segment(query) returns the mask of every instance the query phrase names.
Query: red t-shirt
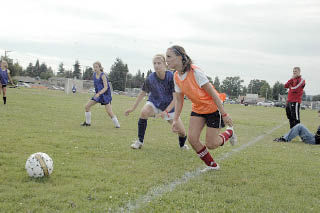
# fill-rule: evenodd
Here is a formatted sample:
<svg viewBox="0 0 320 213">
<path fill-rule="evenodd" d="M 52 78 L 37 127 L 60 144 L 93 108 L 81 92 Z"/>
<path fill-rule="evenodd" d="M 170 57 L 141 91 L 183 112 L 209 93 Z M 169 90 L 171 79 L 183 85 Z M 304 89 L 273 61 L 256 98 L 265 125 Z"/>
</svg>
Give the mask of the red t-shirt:
<svg viewBox="0 0 320 213">
<path fill-rule="evenodd" d="M 296 102 L 301 103 L 302 100 L 303 90 L 305 86 L 305 80 L 300 76 L 298 77 L 290 79 L 285 85 L 285 88 L 289 88 L 288 97 L 287 102 Z"/>
</svg>

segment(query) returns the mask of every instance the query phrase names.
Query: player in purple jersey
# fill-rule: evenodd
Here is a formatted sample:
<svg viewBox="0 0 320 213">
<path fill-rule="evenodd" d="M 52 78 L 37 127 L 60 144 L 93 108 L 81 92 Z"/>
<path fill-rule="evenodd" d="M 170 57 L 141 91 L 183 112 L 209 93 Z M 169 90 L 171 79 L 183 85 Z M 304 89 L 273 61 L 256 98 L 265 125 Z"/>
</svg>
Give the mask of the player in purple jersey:
<svg viewBox="0 0 320 213">
<path fill-rule="evenodd" d="M 136 149 L 140 149 L 144 143 L 144 139 L 145 133 L 147 126 L 147 119 L 150 117 L 154 117 L 159 114 L 163 119 L 167 120 L 169 124 L 172 124 L 172 120 L 174 116 L 174 99 L 175 93 L 174 88 L 173 73 L 170 71 L 166 71 L 167 68 L 165 58 L 162 54 L 156 54 L 153 59 L 153 63 L 155 71 L 146 79 L 143 85 L 142 90 L 137 98 L 135 103 L 132 108 L 128 109 L 125 113 L 126 117 L 127 116 L 136 109 L 139 104 L 148 92 L 149 94 L 148 100 L 144 106 L 141 111 L 140 116 L 138 123 L 138 139 L 131 146 L 131 148 Z M 177 132 L 179 136 L 179 145 L 181 149 L 188 149 L 188 147 L 185 143 L 187 137 L 184 126 L 180 118 L 178 124 L 180 130 Z"/>
<path fill-rule="evenodd" d="M 2 90 L 3 94 L 3 100 L 4 104 L 6 104 L 7 96 L 6 98 L 6 94 L 7 88 L 6 87 L 8 83 L 9 79 L 12 85 L 14 85 L 13 81 L 10 75 L 10 70 L 8 68 L 8 63 L 6 61 L 2 61 L 1 63 L 0 74 L 0 95 Z"/>
<path fill-rule="evenodd" d="M 94 105 L 98 103 L 105 106 L 106 111 L 112 120 L 116 128 L 120 128 L 120 125 L 117 118 L 114 114 L 112 110 L 111 103 L 112 98 L 111 94 L 111 90 L 105 73 L 103 71 L 103 67 L 102 67 L 100 62 L 96 61 L 93 65 L 94 71 L 93 76 L 95 91 L 96 93 L 94 97 L 92 97 L 85 107 L 85 122 L 80 125 L 85 126 L 91 126 L 91 115 L 90 108 Z"/>
</svg>

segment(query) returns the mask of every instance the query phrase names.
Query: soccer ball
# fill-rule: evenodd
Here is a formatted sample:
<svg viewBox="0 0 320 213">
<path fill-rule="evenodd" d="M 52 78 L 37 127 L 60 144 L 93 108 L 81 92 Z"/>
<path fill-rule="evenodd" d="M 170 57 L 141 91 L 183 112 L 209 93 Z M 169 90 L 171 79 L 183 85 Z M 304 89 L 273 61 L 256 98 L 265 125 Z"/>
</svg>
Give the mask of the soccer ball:
<svg viewBox="0 0 320 213">
<path fill-rule="evenodd" d="M 30 177 L 39 178 L 39 177 L 48 176 L 52 173 L 53 169 L 53 160 L 45 153 L 39 152 L 33 154 L 27 159 L 26 163 L 25 168 L 27 172 Z"/>
</svg>

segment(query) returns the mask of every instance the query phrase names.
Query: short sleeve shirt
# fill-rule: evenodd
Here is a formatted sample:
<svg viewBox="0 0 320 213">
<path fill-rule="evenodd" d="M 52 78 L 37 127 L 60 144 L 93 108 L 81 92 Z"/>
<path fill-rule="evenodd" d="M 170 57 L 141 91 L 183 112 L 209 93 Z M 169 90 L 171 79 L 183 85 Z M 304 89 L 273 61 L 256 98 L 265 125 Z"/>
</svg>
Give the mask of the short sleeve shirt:
<svg viewBox="0 0 320 213">
<path fill-rule="evenodd" d="M 209 82 L 208 78 L 207 77 L 204 72 L 201 71 L 197 69 L 194 70 L 195 79 L 200 88 L 205 84 Z M 174 80 L 175 90 L 177 93 L 181 93 L 181 89 L 179 87 L 176 83 Z M 186 77 L 188 73 L 187 72 L 182 75 L 183 76 L 178 75 L 178 77 L 182 80 L 184 80 Z"/>
<path fill-rule="evenodd" d="M 158 77 L 155 71 L 151 74 L 149 76 L 145 81 L 142 87 L 142 90 L 147 93 L 149 93 L 149 96 L 148 101 L 152 102 L 157 108 L 163 111 L 167 108 L 168 105 L 172 102 L 173 98 L 173 94 L 175 91 L 175 89 L 173 77 L 173 73 L 170 71 L 166 71 L 165 77 L 163 80 Z"/>
</svg>

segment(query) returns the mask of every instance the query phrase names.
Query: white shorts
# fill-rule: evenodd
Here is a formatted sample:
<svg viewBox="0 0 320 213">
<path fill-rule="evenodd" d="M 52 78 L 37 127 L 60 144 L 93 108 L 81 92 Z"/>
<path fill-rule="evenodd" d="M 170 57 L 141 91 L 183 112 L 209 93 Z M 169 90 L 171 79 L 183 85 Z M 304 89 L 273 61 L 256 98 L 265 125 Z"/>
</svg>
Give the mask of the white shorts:
<svg viewBox="0 0 320 213">
<path fill-rule="evenodd" d="M 148 101 L 147 100 L 146 105 L 148 105 L 152 106 L 152 107 L 154 111 L 155 115 L 159 114 L 164 111 L 161 111 L 163 110 L 157 108 L 152 102 Z M 174 116 L 174 112 L 169 113 L 171 112 L 167 113 L 169 114 L 166 113 L 164 119 L 167 120 L 173 120 Z"/>
</svg>

